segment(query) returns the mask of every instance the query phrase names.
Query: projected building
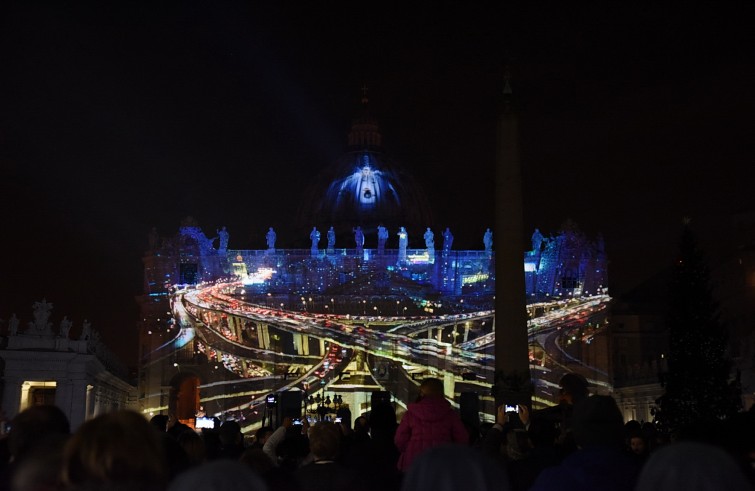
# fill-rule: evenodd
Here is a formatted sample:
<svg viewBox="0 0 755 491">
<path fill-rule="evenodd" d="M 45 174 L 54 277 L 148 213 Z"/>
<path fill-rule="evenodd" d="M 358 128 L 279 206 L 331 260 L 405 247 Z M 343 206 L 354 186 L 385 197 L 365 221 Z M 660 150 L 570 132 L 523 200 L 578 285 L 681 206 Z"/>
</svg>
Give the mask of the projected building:
<svg viewBox="0 0 755 491">
<path fill-rule="evenodd" d="M 175 236 L 153 240 L 144 260 L 145 282 L 141 298 L 139 405 L 144 414 L 171 413 L 191 425 L 199 414 L 238 420 L 247 432 L 273 415 L 265 400 L 269 394 L 280 394 L 279 404 L 320 419 L 348 407 L 353 418 L 370 409 L 372 393 L 388 393 L 399 408 L 417 397 L 417 386 L 426 375 L 443 379 L 447 395 L 476 394 L 481 416 L 492 418 L 494 411 L 490 390 L 493 379 L 495 253 L 491 250 L 454 250 L 437 229 L 438 247 L 429 235 L 423 248 L 410 247 L 396 235 L 402 226 L 413 237 L 423 237 L 429 214 L 421 191 L 379 152 L 381 139 L 375 123 L 363 117 L 352 126 L 349 152 L 328 174 L 329 183 L 315 186 L 323 194 L 313 198 L 309 226 L 312 244 L 309 249 L 290 249 L 270 238 L 267 250 L 228 250 L 227 235 L 217 248 L 193 219 L 185 219 Z M 534 232 L 531 250 L 523 255 L 529 318 L 530 353 L 536 405 L 551 403 L 557 398 L 556 382 L 567 369 L 581 372 L 596 386 L 609 384 L 600 343 L 608 307 L 606 261 L 601 239 L 590 241 L 568 222 L 552 237 Z M 341 237 L 351 237 L 328 246 L 328 226 Z M 388 229 L 387 241 L 378 238 L 379 226 Z M 366 235 L 363 243 L 355 239 L 355 227 Z"/>
</svg>

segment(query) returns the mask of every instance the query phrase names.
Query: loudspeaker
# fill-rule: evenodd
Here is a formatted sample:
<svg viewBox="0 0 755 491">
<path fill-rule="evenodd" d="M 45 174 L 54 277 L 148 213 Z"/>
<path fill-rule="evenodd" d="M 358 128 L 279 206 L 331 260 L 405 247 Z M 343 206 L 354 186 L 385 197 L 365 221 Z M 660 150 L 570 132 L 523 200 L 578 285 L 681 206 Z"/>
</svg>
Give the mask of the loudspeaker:
<svg viewBox="0 0 755 491">
<path fill-rule="evenodd" d="M 475 392 L 465 391 L 460 393 L 459 406 L 460 404 L 460 416 L 463 422 L 475 428 L 479 428 L 480 424 L 479 417 L 479 395 Z"/>
<path fill-rule="evenodd" d="M 391 395 L 389 391 L 373 391 L 371 397 L 371 406 L 375 406 L 379 404 L 390 404 L 391 399 Z"/>
<path fill-rule="evenodd" d="M 280 422 L 287 416 L 294 418 L 301 418 L 302 412 L 302 399 L 303 391 L 296 391 L 290 390 L 288 391 L 279 392 L 278 403 Z"/>
</svg>

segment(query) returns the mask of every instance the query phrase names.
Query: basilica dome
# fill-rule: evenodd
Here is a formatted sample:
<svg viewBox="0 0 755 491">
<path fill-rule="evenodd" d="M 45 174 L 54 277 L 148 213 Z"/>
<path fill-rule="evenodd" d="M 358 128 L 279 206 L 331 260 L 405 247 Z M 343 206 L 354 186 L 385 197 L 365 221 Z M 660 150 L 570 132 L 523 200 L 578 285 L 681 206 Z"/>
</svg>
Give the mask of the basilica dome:
<svg viewBox="0 0 755 491">
<path fill-rule="evenodd" d="M 409 173 L 383 152 L 381 135 L 377 123 L 367 113 L 354 121 L 349 134 L 347 152 L 321 172 L 308 192 L 300 214 L 300 229 L 310 230 L 312 226 L 326 229 L 332 225 L 338 235 L 353 235 L 352 228 L 359 226 L 367 233 L 373 233 L 381 223 L 392 232 L 403 226 L 418 233 L 432 224 L 430 208 L 424 191 Z"/>
</svg>

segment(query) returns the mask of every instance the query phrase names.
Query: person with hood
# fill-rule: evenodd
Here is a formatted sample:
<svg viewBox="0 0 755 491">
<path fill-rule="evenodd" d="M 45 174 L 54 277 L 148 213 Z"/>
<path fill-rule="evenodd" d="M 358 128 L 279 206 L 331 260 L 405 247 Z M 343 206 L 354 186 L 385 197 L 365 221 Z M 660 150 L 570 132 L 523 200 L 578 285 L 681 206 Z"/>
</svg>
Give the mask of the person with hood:
<svg viewBox="0 0 755 491">
<path fill-rule="evenodd" d="M 458 413 L 454 411 L 444 395 L 443 381 L 435 378 L 425 378 L 420 386 L 420 397 L 416 402 L 409 405 L 396 432 L 394 441 L 400 453 L 397 466 L 403 473 L 407 470 L 415 459 L 419 455 L 426 449 L 449 443 L 469 444 L 469 435 Z"/>
</svg>

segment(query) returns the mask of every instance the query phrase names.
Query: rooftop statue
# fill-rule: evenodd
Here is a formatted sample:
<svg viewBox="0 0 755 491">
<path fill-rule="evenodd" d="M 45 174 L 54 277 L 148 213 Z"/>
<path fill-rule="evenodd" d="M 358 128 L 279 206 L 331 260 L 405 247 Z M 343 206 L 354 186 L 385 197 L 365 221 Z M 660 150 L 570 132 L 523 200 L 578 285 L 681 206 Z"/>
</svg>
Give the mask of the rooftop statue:
<svg viewBox="0 0 755 491">
<path fill-rule="evenodd" d="M 274 252 L 275 250 L 276 234 L 273 228 L 274 227 L 269 227 L 269 230 L 266 235 L 266 240 L 268 248 L 268 251 Z"/>
<path fill-rule="evenodd" d="M 336 234 L 334 230 L 333 226 L 331 226 L 328 231 L 327 234 L 327 246 L 328 252 L 333 252 L 335 243 L 336 241 Z"/>
<path fill-rule="evenodd" d="M 52 332 L 52 325 L 49 321 L 50 314 L 53 307 L 53 304 L 47 302 L 45 298 L 40 302 L 36 302 L 33 304 L 34 322 L 30 323 L 30 327 L 34 327 L 38 333 L 51 334 Z"/>
<path fill-rule="evenodd" d="M 378 246 L 378 253 L 383 254 L 387 240 L 389 236 L 387 228 L 382 225 L 377 226 Z"/>
<path fill-rule="evenodd" d="M 81 340 L 88 340 L 91 338 L 92 334 L 91 324 L 86 318 L 83 322 L 82 331 L 79 338 Z"/>
<path fill-rule="evenodd" d="M 408 244 L 408 234 L 404 226 L 401 226 L 397 234 L 399 238 L 399 252 L 398 259 L 399 263 L 406 261 L 407 252 L 406 252 Z"/>
<path fill-rule="evenodd" d="M 61 320 L 59 333 L 60 337 L 67 338 L 69 337 L 69 333 L 73 323 L 66 317 L 68 316 L 63 316 L 65 317 Z"/>
<path fill-rule="evenodd" d="M 433 250 L 434 248 L 434 234 L 430 228 L 431 227 L 427 227 L 426 231 L 424 234 L 424 238 L 427 250 Z"/>
<path fill-rule="evenodd" d="M 483 238 L 484 248 L 485 246 L 485 251 L 490 252 L 492 251 L 493 243 L 493 234 L 489 227 L 487 229 Z"/>
<path fill-rule="evenodd" d="M 364 239 L 364 234 L 360 226 L 357 226 L 354 230 L 354 236 L 356 245 L 357 253 L 360 254 L 363 249 L 364 243 L 365 237 Z"/>
<path fill-rule="evenodd" d="M 319 231 L 314 226 L 310 234 L 311 246 L 311 250 L 312 254 L 317 254 L 318 250 L 318 246 L 320 239 L 321 235 Z"/>
<path fill-rule="evenodd" d="M 219 243 L 218 250 L 222 252 L 226 251 L 228 246 L 229 238 L 229 234 L 224 225 L 220 230 L 216 230 L 219 238 Z"/>
</svg>

